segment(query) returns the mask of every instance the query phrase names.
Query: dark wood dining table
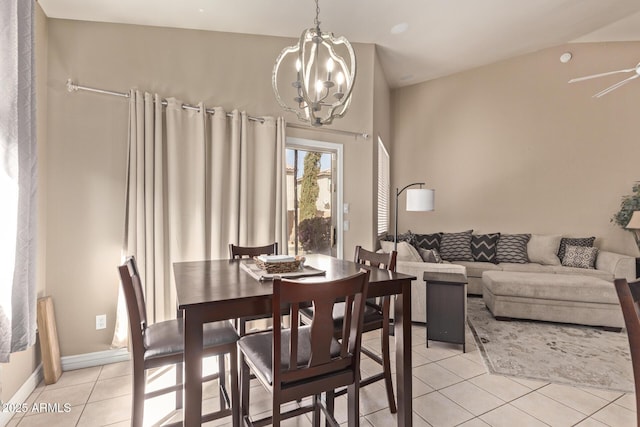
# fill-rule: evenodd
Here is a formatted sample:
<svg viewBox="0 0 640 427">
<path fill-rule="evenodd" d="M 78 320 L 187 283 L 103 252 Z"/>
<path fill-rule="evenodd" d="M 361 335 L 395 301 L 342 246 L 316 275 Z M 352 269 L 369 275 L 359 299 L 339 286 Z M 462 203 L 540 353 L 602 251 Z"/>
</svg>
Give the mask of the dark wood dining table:
<svg viewBox="0 0 640 427">
<path fill-rule="evenodd" d="M 271 314 L 272 285 L 270 281 L 258 281 L 240 266 L 248 260 L 207 260 L 202 261 L 174 263 L 175 284 L 177 293 L 178 308 L 182 311 L 184 326 L 185 379 L 184 384 L 184 426 L 197 426 L 201 424 L 202 396 L 202 385 L 203 327 L 204 323 L 257 315 Z M 411 328 L 411 281 L 416 277 L 375 268 L 371 268 L 368 296 L 372 297 L 388 295 L 395 295 L 394 310 L 395 331 L 397 396 L 398 402 L 397 425 L 403 427 L 412 426 L 412 393 Z M 325 271 L 325 275 L 303 278 L 307 281 L 336 280 L 356 273 L 361 266 L 353 262 L 322 255 L 307 255 L 305 264 Z"/>
</svg>

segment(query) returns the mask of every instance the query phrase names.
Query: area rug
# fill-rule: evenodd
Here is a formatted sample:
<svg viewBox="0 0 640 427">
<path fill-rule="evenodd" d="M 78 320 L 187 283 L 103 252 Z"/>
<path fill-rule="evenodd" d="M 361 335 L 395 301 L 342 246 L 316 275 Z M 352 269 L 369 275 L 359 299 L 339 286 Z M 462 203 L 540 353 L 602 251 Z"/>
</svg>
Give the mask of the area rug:
<svg viewBox="0 0 640 427">
<path fill-rule="evenodd" d="M 468 323 L 485 362 L 490 372 L 505 375 L 571 385 L 606 389 L 625 392 L 634 392 L 633 374 L 626 332 L 610 332 L 593 327 L 524 320 L 496 321 L 486 307 L 482 298 L 468 298 L 467 311 Z"/>
</svg>

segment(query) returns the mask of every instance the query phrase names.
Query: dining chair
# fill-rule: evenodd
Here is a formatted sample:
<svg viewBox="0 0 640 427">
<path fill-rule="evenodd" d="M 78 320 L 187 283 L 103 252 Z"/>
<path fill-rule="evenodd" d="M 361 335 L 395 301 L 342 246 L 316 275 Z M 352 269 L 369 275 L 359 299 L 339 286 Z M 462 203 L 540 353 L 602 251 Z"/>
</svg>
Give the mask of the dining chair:
<svg viewBox="0 0 640 427">
<path fill-rule="evenodd" d="M 634 379 L 636 403 L 636 410 L 637 426 L 640 426 L 640 316 L 640 281 L 629 282 L 625 279 L 615 279 L 614 283 L 621 307 L 627 333 L 630 349 Z"/>
<path fill-rule="evenodd" d="M 147 321 L 143 286 L 135 259 L 132 255 L 118 268 L 125 297 L 130 325 L 133 366 L 133 394 L 131 426 L 138 427 L 143 425 L 145 399 L 151 398 L 171 392 L 176 392 L 176 409 L 182 408 L 182 364 L 184 360 L 184 336 L 182 319 L 167 320 L 149 325 Z M 234 427 L 239 425 L 239 391 L 237 371 L 237 346 L 238 336 L 234 328 L 227 322 L 216 322 L 206 324 L 203 330 L 204 356 L 218 356 L 218 372 L 203 378 L 203 382 L 218 379 L 220 383 L 220 410 L 203 416 L 202 422 L 213 420 L 231 415 Z M 177 384 L 147 393 L 145 389 L 148 369 L 176 364 L 176 383 Z M 231 400 L 225 386 L 225 367 L 224 358 L 226 354 L 230 354 Z M 174 425 L 182 425 L 181 421 Z"/>
<path fill-rule="evenodd" d="M 279 243 L 275 242 L 269 245 L 253 247 L 248 247 L 238 246 L 233 244 L 229 244 L 229 253 L 230 259 L 237 259 L 246 257 L 251 258 L 255 256 L 264 255 L 273 255 L 277 254 L 278 248 L 278 244 Z"/>
<path fill-rule="evenodd" d="M 238 345 L 242 357 L 241 376 L 242 401 L 241 406 L 242 419 L 248 426 L 260 426 L 268 424 L 278 427 L 283 420 L 309 412 L 313 412 L 313 426 L 320 426 L 320 413 L 324 412 L 328 425 L 339 426 L 333 417 L 334 407 L 334 390 L 346 386 L 352 391 L 348 405 L 350 427 L 359 424 L 359 370 L 364 308 L 369 279 L 369 270 L 362 269 L 356 274 L 343 279 L 322 282 L 298 281 L 275 278 L 273 282 L 272 314 L 275 325 L 281 325 L 283 307 L 289 307 L 288 314 L 291 320 L 289 328 L 276 327 L 272 330 L 248 335 L 240 338 Z M 273 410 L 272 416 L 253 421 L 249 415 L 249 376 L 251 372 L 271 394 Z M 324 326 L 331 320 L 336 300 L 343 300 L 345 319 L 339 340 L 335 338 L 333 330 Z M 309 325 L 300 325 L 299 316 L 300 305 L 311 301 L 314 306 L 314 315 Z M 285 413 L 280 413 L 280 404 L 299 400 L 312 395 L 310 405 L 303 405 Z M 325 401 L 321 399 L 321 393 L 325 393 Z"/>
<path fill-rule="evenodd" d="M 265 255 L 276 255 L 278 251 L 278 243 L 275 242 L 269 245 L 253 247 L 246 247 L 229 244 L 229 255 L 231 260 L 232 259 L 253 258 L 254 256 Z M 251 316 L 238 319 L 235 319 L 236 328 L 240 336 L 244 336 L 246 333 L 246 323 L 250 321 L 261 320 L 261 319 L 270 318 L 270 316 Z"/>
<path fill-rule="evenodd" d="M 377 298 L 368 298 L 364 310 L 364 321 L 363 332 L 381 330 L 381 347 L 382 357 L 363 346 L 360 351 L 371 359 L 382 366 L 382 372 L 360 380 L 361 387 L 384 379 L 390 413 L 396 413 L 397 409 L 392 380 L 390 357 L 390 338 L 391 331 L 390 308 L 391 296 Z M 397 252 L 385 253 L 377 253 L 366 250 L 356 245 L 354 261 L 358 264 L 395 271 Z M 336 305 L 333 314 L 334 329 L 336 336 L 339 336 L 344 320 L 344 315 L 341 303 Z M 313 308 L 301 308 L 302 322 L 308 323 L 313 313 Z M 340 390 L 336 395 L 344 394 L 347 390 Z"/>
</svg>

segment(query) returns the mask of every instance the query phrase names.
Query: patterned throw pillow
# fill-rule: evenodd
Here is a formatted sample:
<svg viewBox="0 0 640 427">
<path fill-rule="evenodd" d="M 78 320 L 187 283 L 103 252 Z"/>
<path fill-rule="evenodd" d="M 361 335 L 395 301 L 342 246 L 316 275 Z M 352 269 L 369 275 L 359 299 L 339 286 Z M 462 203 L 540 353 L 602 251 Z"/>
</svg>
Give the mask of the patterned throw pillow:
<svg viewBox="0 0 640 427">
<path fill-rule="evenodd" d="M 418 249 L 422 248 L 428 250 L 432 249 L 439 250 L 442 236 L 442 233 L 435 233 L 431 234 L 414 234 L 414 244 Z"/>
<path fill-rule="evenodd" d="M 442 259 L 439 253 L 436 249 L 428 249 L 418 248 L 421 257 L 424 262 L 433 263 L 442 263 Z"/>
<path fill-rule="evenodd" d="M 442 233 L 442 236 L 440 244 L 440 254 L 443 260 L 448 261 L 473 261 L 473 258 L 471 250 L 471 242 L 472 230 L 458 233 Z"/>
<path fill-rule="evenodd" d="M 560 244 L 558 252 L 558 258 L 562 261 L 565 255 L 566 246 L 570 245 L 584 247 L 593 247 L 595 239 L 595 237 L 589 237 L 587 238 L 562 238 Z"/>
<path fill-rule="evenodd" d="M 562 266 L 584 268 L 591 269 L 595 268 L 595 264 L 598 252 L 598 249 L 594 247 L 587 247 L 567 245 L 565 249 L 565 254 L 562 262 Z"/>
<path fill-rule="evenodd" d="M 402 233 L 398 234 L 397 239 L 398 242 L 407 242 L 413 245 L 414 243 L 414 236 L 415 236 L 409 229 L 406 233 Z M 394 240 L 394 235 L 393 235 L 388 234 L 381 238 L 381 241 L 389 241 L 393 242 Z"/>
<path fill-rule="evenodd" d="M 490 233 L 492 234 L 472 235 L 471 244 L 471 250 L 474 262 L 484 262 L 497 263 L 496 251 L 497 249 L 497 244 L 500 237 L 500 233 Z"/>
<path fill-rule="evenodd" d="M 497 246 L 497 259 L 498 263 L 528 263 L 529 261 L 527 253 L 527 244 L 530 238 L 531 234 L 501 234 Z"/>
</svg>

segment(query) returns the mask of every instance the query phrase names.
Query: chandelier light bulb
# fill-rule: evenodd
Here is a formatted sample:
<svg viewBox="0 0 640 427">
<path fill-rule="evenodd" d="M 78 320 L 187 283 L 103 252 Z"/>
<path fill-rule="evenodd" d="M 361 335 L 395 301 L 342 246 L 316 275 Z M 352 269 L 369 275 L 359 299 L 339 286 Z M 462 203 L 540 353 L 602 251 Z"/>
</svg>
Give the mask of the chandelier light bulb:
<svg viewBox="0 0 640 427">
<path fill-rule="evenodd" d="M 295 68 L 296 66 L 296 71 L 298 71 L 298 73 L 301 69 L 301 63 L 300 59 L 297 59 L 296 61 Z"/>
</svg>

